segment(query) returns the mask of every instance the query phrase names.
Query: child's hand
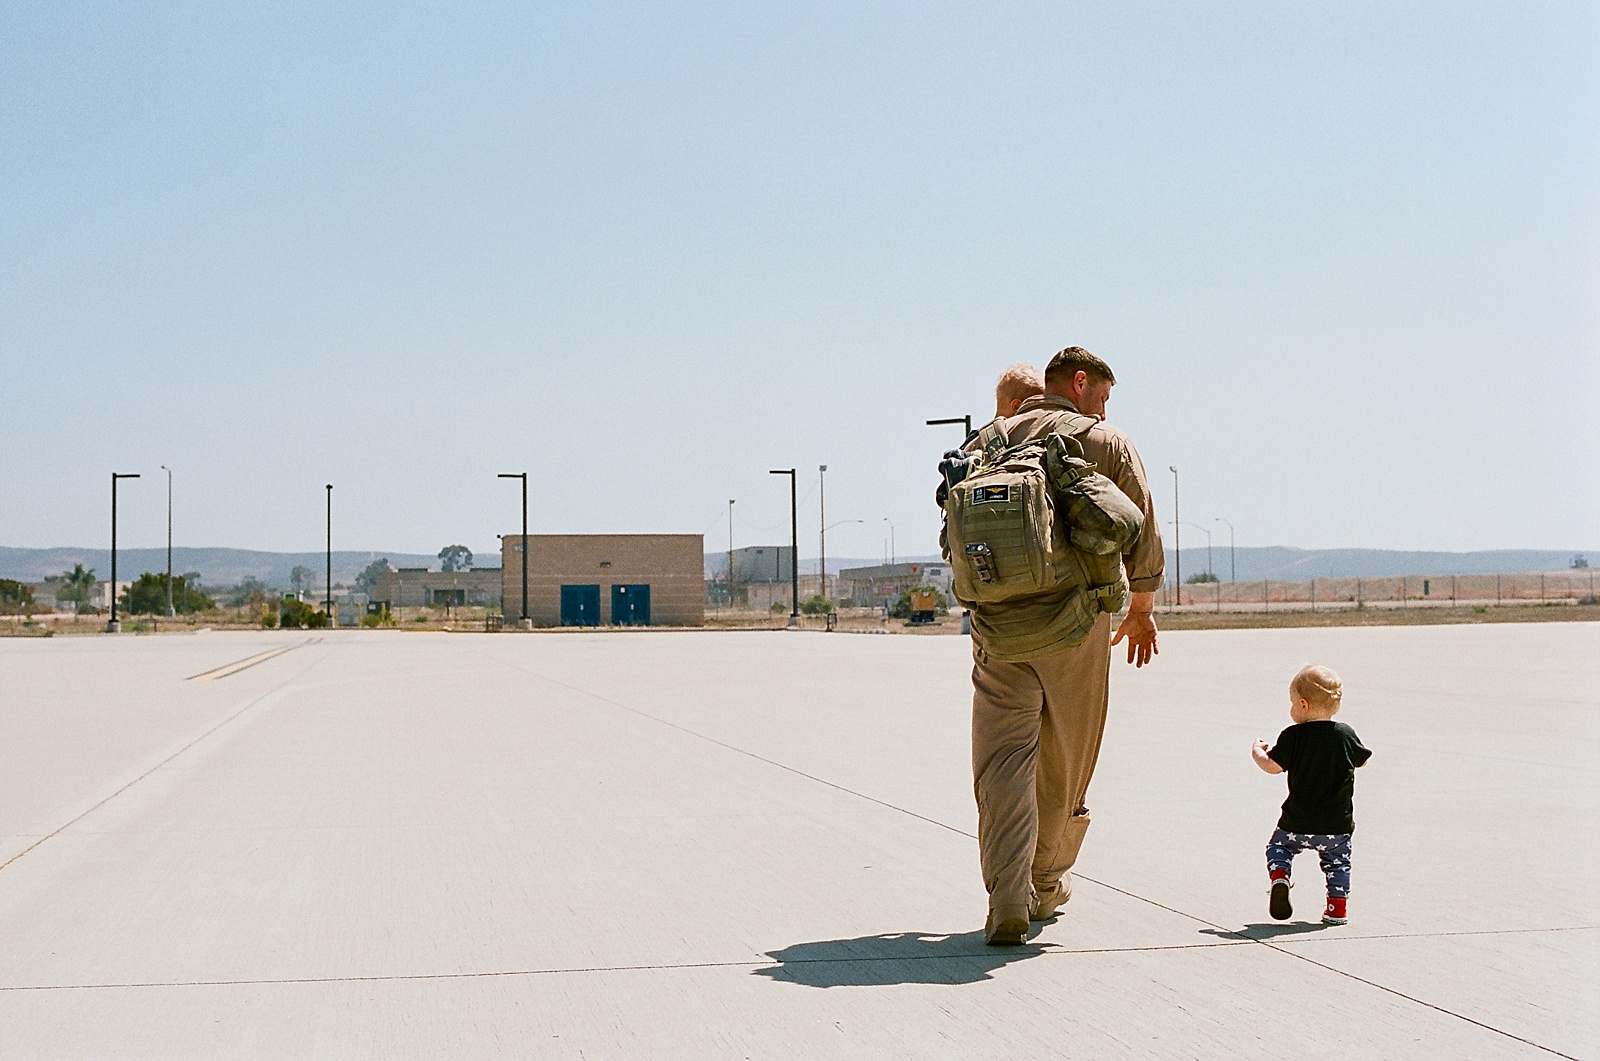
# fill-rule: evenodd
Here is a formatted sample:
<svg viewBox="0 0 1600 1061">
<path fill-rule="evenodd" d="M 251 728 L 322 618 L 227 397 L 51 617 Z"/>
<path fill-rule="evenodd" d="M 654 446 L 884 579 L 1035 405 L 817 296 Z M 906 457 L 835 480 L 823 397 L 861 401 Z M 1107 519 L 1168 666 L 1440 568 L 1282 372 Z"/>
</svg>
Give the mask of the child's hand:
<svg viewBox="0 0 1600 1061">
<path fill-rule="evenodd" d="M 1263 739 L 1259 739 L 1252 745 L 1251 752 L 1254 762 L 1264 771 L 1270 773 L 1279 773 L 1283 768 L 1270 757 L 1268 743 Z"/>
</svg>

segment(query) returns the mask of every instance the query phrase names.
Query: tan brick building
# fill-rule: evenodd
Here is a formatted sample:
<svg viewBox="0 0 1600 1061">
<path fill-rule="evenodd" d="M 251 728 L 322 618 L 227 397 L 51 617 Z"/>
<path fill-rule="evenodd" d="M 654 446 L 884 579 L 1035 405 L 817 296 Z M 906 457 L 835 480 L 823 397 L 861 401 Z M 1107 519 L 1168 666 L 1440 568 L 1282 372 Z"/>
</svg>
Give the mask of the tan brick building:
<svg viewBox="0 0 1600 1061">
<path fill-rule="evenodd" d="M 535 626 L 661 625 L 695 626 L 704 624 L 704 542 L 701 534 L 622 535 L 528 535 L 528 615 Z M 503 610 L 508 624 L 516 621 L 522 613 L 522 535 L 505 535 L 502 539 Z"/>
</svg>

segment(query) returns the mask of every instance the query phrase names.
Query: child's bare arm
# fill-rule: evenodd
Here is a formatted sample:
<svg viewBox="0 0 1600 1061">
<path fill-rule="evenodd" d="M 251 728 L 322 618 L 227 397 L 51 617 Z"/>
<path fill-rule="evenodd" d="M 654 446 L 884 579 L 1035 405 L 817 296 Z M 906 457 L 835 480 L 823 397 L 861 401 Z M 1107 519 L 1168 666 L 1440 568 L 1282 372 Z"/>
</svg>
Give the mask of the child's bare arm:
<svg viewBox="0 0 1600 1061">
<path fill-rule="evenodd" d="M 1267 741 L 1258 739 L 1252 747 L 1252 757 L 1258 767 L 1268 774 L 1278 774 L 1283 772 L 1283 767 L 1269 757 Z"/>
</svg>

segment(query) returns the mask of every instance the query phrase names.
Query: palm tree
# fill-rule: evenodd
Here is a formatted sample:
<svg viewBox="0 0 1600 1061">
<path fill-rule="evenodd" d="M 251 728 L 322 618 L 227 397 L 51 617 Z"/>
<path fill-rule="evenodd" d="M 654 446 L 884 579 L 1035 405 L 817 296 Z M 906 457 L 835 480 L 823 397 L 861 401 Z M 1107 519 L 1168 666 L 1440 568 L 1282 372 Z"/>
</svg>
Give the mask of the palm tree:
<svg viewBox="0 0 1600 1061">
<path fill-rule="evenodd" d="M 66 589 L 57 596 L 74 603 L 76 613 L 81 613 L 97 580 L 93 569 L 85 569 L 81 563 L 77 563 L 72 571 L 62 574 Z"/>
</svg>

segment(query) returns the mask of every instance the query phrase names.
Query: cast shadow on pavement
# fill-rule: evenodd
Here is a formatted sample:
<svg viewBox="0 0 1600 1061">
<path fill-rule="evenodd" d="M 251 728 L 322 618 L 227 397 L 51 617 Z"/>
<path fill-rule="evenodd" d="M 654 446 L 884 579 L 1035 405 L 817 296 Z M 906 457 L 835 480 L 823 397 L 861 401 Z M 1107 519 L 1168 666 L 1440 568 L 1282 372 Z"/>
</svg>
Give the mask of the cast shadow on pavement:
<svg viewBox="0 0 1600 1061">
<path fill-rule="evenodd" d="M 1319 922 L 1295 922 L 1287 923 L 1276 922 L 1247 924 L 1241 930 L 1227 930 L 1216 928 L 1199 929 L 1200 933 L 1231 941 L 1261 941 L 1283 936 L 1306 934 L 1325 930 L 1328 926 Z"/>
<path fill-rule="evenodd" d="M 1042 954 L 1053 945 L 1028 942 L 1020 946 L 992 947 L 985 945 L 981 930 L 957 934 L 921 933 L 890 933 L 863 937 L 799 943 L 767 954 L 778 964 L 753 971 L 774 981 L 824 988 L 840 986 L 878 986 L 915 983 L 964 985 L 990 979 L 994 969 Z M 1029 934 L 1036 936 L 1039 926 L 1034 925 Z"/>
</svg>

